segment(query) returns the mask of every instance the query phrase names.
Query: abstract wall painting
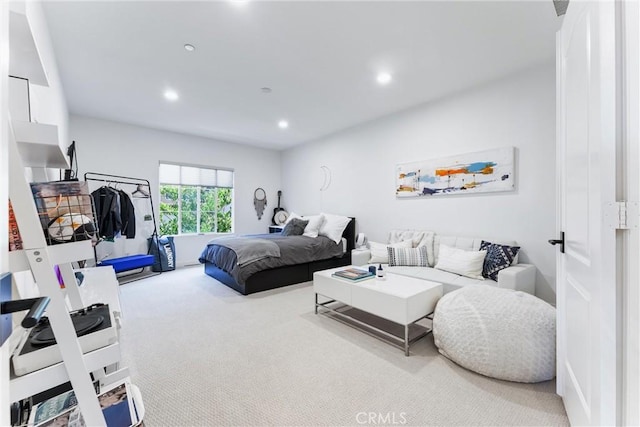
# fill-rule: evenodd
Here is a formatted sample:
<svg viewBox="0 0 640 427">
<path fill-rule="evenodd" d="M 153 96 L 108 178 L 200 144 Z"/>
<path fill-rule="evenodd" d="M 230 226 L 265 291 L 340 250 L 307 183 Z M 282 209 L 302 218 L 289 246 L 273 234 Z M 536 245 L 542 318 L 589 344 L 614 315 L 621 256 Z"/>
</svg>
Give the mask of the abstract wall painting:
<svg viewBox="0 0 640 427">
<path fill-rule="evenodd" d="M 511 191 L 515 188 L 514 165 L 514 146 L 436 159 L 399 164 L 396 169 L 396 197 L 403 198 L 429 196 L 438 196 L 452 194 L 467 194 L 493 192 Z"/>
</svg>

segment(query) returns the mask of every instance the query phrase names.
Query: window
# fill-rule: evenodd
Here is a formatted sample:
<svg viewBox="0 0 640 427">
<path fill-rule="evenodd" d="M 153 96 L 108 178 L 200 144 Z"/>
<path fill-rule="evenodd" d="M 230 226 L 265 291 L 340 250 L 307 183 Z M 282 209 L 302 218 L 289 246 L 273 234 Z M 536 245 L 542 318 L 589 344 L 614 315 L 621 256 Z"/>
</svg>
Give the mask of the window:
<svg viewBox="0 0 640 427">
<path fill-rule="evenodd" d="M 164 235 L 170 235 L 204 233 L 232 233 L 233 219 L 233 189 L 234 173 L 230 170 L 207 168 L 161 163 L 159 169 L 160 197 L 160 233 Z"/>
</svg>

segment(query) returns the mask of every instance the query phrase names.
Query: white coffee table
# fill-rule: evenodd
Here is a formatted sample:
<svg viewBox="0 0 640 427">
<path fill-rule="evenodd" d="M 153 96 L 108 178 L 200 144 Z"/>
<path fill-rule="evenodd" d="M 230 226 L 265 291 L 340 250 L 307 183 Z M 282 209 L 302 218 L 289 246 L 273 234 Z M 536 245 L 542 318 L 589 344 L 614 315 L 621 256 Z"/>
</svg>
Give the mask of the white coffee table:
<svg viewBox="0 0 640 427">
<path fill-rule="evenodd" d="M 318 314 L 318 308 L 326 309 L 328 313 L 332 313 L 349 319 L 349 323 L 354 322 L 359 325 L 373 330 L 391 340 L 405 350 L 405 355 L 409 357 L 409 347 L 411 343 L 427 335 L 430 329 L 422 328 L 422 333 L 410 340 L 409 331 L 411 325 L 433 313 L 436 304 L 443 294 L 442 284 L 395 274 L 389 273 L 384 281 L 374 278 L 358 282 L 353 282 L 346 279 L 332 277 L 332 273 L 350 267 L 341 267 L 314 273 L 315 313 Z M 368 322 L 364 322 L 339 310 L 345 306 L 349 306 L 404 327 L 404 336 L 400 337 L 387 331 L 377 327 Z M 321 303 L 318 299 L 319 294 L 330 299 Z M 343 303 L 338 308 L 334 303 Z"/>
</svg>

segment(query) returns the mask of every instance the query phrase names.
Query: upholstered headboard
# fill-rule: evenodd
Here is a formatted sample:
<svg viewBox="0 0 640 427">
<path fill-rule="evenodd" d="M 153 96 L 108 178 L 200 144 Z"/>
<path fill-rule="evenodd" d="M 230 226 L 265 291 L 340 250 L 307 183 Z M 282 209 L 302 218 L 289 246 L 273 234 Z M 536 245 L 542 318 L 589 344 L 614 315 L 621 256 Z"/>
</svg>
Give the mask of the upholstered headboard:
<svg viewBox="0 0 640 427">
<path fill-rule="evenodd" d="M 349 252 L 355 248 L 356 238 L 356 219 L 350 216 L 351 220 L 343 232 L 342 236 L 346 239 L 347 243 L 347 251 Z"/>
</svg>

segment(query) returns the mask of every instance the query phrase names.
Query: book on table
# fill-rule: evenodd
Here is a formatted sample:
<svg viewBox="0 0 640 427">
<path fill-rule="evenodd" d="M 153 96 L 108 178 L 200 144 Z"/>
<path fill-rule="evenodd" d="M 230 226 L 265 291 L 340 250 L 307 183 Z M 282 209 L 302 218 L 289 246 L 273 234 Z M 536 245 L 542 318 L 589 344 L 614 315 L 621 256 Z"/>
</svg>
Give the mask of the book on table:
<svg viewBox="0 0 640 427">
<path fill-rule="evenodd" d="M 360 269 L 356 268 L 349 268 L 342 270 L 340 270 L 332 274 L 332 276 L 343 279 L 346 279 L 352 281 L 357 281 L 369 279 L 374 277 L 374 274 L 367 270 Z"/>
</svg>

